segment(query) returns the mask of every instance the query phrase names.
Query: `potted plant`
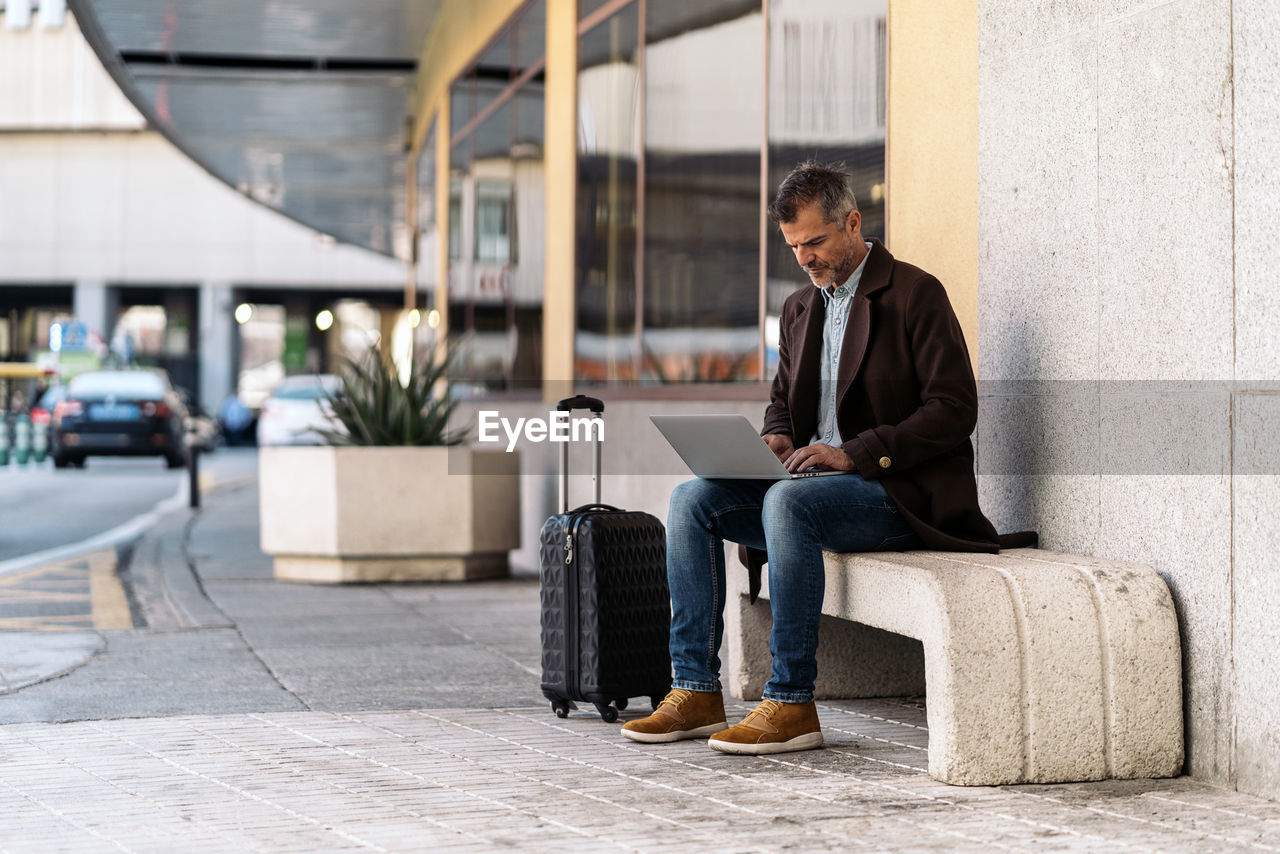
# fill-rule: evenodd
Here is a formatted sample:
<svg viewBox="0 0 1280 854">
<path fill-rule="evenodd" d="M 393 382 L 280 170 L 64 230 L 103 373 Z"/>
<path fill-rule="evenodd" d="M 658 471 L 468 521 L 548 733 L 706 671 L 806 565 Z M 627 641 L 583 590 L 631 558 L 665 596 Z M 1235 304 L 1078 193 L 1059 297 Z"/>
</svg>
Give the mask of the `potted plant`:
<svg viewBox="0 0 1280 854">
<path fill-rule="evenodd" d="M 389 354 L 375 347 L 362 362 L 345 361 L 340 392 L 330 396 L 332 428 L 321 431 L 327 445 L 262 447 L 259 459 L 261 548 L 274 557 L 274 575 L 281 580 L 320 582 L 444 581 L 502 577 L 508 573 L 508 552 L 519 545 L 519 455 L 500 449 L 483 449 L 465 444 L 466 430 L 451 430 L 449 422 L 455 406 L 446 376 L 448 357 L 415 361 L 403 381 Z"/>
</svg>

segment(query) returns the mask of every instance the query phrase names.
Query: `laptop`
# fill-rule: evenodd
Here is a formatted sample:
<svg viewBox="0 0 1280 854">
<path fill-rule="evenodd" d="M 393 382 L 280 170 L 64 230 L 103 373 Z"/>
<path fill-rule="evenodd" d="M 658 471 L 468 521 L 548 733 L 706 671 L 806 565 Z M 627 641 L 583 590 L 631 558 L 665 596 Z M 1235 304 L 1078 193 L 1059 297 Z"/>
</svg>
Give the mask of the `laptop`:
<svg viewBox="0 0 1280 854">
<path fill-rule="evenodd" d="M 849 472 L 826 470 L 813 470 L 791 473 L 768 447 L 746 417 L 741 415 L 651 415 L 650 419 L 696 476 L 706 478 L 778 480 L 844 474 Z"/>
</svg>

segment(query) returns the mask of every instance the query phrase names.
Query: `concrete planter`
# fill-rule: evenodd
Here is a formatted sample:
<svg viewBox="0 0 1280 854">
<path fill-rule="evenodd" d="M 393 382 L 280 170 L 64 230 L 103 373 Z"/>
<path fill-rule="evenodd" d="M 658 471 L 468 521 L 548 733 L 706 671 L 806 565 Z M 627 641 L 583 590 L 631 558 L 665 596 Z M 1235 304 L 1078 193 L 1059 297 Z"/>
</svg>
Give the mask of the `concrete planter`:
<svg viewBox="0 0 1280 854">
<path fill-rule="evenodd" d="M 508 573 L 508 552 L 519 546 L 519 455 L 498 450 L 457 447 L 320 447 L 265 447 L 260 450 L 259 469 L 261 548 L 274 557 L 274 576 L 281 580 L 318 582 L 450 581 L 500 577 Z"/>
</svg>

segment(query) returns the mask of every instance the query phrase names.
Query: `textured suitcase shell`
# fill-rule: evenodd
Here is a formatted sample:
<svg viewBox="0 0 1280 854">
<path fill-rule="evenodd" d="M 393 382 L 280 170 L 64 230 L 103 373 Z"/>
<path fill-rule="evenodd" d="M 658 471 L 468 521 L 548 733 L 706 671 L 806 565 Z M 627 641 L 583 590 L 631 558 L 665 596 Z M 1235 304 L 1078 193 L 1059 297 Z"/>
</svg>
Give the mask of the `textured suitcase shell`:
<svg viewBox="0 0 1280 854">
<path fill-rule="evenodd" d="M 665 528 L 659 520 L 647 513 L 593 507 L 553 516 L 544 524 L 540 538 L 542 629 L 542 691 L 562 717 L 571 702 L 582 700 L 594 703 L 605 720 L 617 719 L 611 701 L 623 709 L 630 697 L 649 696 L 654 703 L 668 691 L 671 679 L 669 652 L 670 603 L 666 577 Z M 566 541 L 571 545 L 571 559 L 566 563 Z"/>
</svg>

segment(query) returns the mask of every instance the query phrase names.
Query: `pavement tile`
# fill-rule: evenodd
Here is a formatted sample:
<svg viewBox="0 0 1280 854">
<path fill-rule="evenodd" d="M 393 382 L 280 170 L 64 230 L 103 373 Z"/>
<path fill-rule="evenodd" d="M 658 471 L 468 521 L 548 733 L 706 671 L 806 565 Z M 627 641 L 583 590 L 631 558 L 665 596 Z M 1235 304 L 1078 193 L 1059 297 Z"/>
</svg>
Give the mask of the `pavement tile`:
<svg viewBox="0 0 1280 854">
<path fill-rule="evenodd" d="M 0 851 L 425 852 L 561 851 L 726 852 L 819 851 L 1280 852 L 1280 805 L 1183 778 L 1044 786 L 950 788 L 927 777 L 928 730 L 923 697 L 819 702 L 827 748 L 773 757 L 726 757 L 699 741 L 647 746 L 628 741 L 587 707 L 559 720 L 539 693 L 538 583 L 526 579 L 461 585 L 308 586 L 272 582 L 269 560 L 256 551 L 256 492 L 239 488 L 228 503 L 212 498 L 191 525 L 165 525 L 165 536 L 183 536 L 211 599 L 237 627 L 103 632 L 108 648 L 69 676 L 0 698 Z M 728 702 L 729 717 L 740 720 L 755 704 Z M 621 720 L 646 715 L 648 702 L 637 698 Z M 165 553 L 184 554 L 177 541 Z"/>
</svg>

